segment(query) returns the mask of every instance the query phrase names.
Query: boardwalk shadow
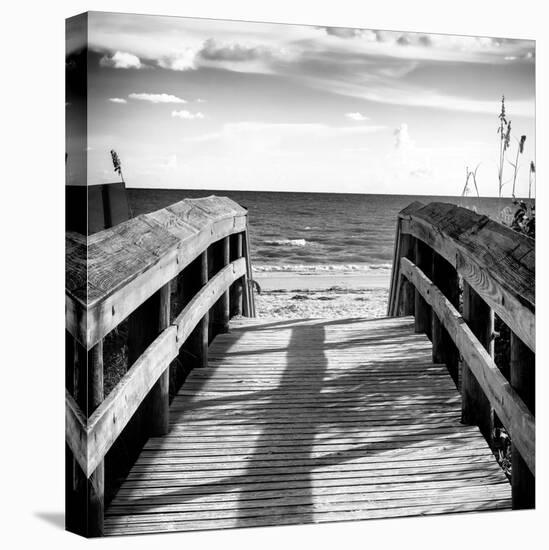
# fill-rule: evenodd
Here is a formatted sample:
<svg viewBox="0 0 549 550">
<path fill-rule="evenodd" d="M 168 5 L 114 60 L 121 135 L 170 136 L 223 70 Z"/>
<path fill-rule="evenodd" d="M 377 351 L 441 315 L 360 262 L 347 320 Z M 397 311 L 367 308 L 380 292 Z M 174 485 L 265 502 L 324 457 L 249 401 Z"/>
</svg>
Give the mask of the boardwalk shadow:
<svg viewBox="0 0 549 550">
<path fill-rule="evenodd" d="M 271 404 L 276 406 L 271 408 L 262 404 L 258 406 L 257 415 L 262 415 L 265 423 L 264 428 L 256 443 L 254 453 L 248 461 L 248 465 L 253 465 L 255 455 L 262 455 L 266 446 L 273 445 L 272 441 L 278 437 L 283 438 L 280 434 L 280 425 L 277 421 L 280 417 L 280 411 L 292 418 L 299 419 L 303 414 L 303 410 L 299 405 L 301 400 L 291 400 L 283 405 L 279 401 L 295 391 L 296 376 L 306 378 L 307 382 L 307 390 L 303 394 L 309 402 L 319 400 L 324 385 L 323 381 L 328 363 L 324 350 L 325 338 L 325 329 L 322 322 L 301 327 L 293 327 L 289 343 L 286 352 L 286 365 L 280 379 L 278 386 L 272 391 L 270 399 L 266 404 Z M 307 511 L 300 514 L 300 523 L 310 523 L 314 521 L 311 469 L 300 480 L 300 507 Z M 301 436 L 297 446 L 292 448 L 292 460 L 298 463 L 304 463 L 311 460 L 316 436 L 316 430 L 311 430 Z M 246 510 L 246 502 L 248 498 L 246 491 L 241 491 L 238 508 L 239 519 L 238 526 L 248 525 L 249 514 Z M 305 340 L 314 353 L 305 359 L 302 355 L 303 344 Z M 253 469 L 249 468 L 243 477 L 254 473 Z M 308 368 L 311 363 L 315 368 L 313 375 Z"/>
<path fill-rule="evenodd" d="M 336 477 L 342 492 L 356 493 L 356 485 L 371 485 L 391 495 L 392 484 L 419 482 L 443 498 L 448 487 L 459 487 L 467 478 L 474 484 L 499 480 L 493 469 L 467 465 L 462 449 L 472 443 L 471 430 L 461 430 L 454 405 L 444 414 L 445 406 L 460 399 L 442 370 L 432 367 L 428 341 L 410 332 L 411 326 L 370 328 L 364 333 L 364 320 L 357 320 L 356 327 L 346 318 L 349 328 L 341 339 L 335 339 L 330 327 L 340 321 L 319 320 L 286 325 L 278 328 L 289 332 L 289 339 L 278 347 L 269 345 L 275 355 L 253 353 L 258 374 L 271 363 L 284 360 L 274 385 L 261 381 L 261 375 L 242 391 L 216 391 L 214 386 L 194 402 L 194 392 L 200 392 L 207 381 L 215 382 L 216 375 L 214 366 L 199 374 L 174 412 L 176 424 L 190 422 L 195 431 L 219 421 L 216 431 L 221 434 L 225 426 L 238 427 L 243 439 L 258 433 L 250 450 L 235 450 L 236 456 L 221 466 L 224 456 L 214 457 L 218 472 L 206 462 L 188 477 L 182 464 L 174 464 L 172 470 L 153 485 L 162 489 L 162 494 L 132 498 L 132 514 L 138 515 L 161 511 L 169 514 L 175 506 L 191 514 L 207 494 L 209 500 L 233 502 L 231 526 L 240 527 L 281 523 L 314 523 L 321 479 Z M 146 463 L 135 467 L 132 480 L 145 479 L 168 444 L 143 451 Z M 439 448 L 457 469 L 424 465 L 421 450 L 428 447 L 437 455 Z M 364 459 L 382 471 L 379 478 L 358 482 L 356 469 L 363 469 Z M 358 346 L 365 357 L 345 359 L 346 350 Z M 396 378 L 387 377 L 378 384 L 374 380 L 390 366 L 395 370 Z M 224 351 L 239 361 L 238 343 L 233 349 L 227 344 Z M 414 460 L 414 480 L 407 465 L 401 471 L 402 461 Z M 233 344 L 242 336 L 233 334 Z M 186 460 L 196 456 L 192 449 Z M 209 514 L 216 519 L 215 507 Z M 231 437 L 230 430 L 221 438 Z M 109 513 L 118 514 L 116 506 Z"/>
</svg>

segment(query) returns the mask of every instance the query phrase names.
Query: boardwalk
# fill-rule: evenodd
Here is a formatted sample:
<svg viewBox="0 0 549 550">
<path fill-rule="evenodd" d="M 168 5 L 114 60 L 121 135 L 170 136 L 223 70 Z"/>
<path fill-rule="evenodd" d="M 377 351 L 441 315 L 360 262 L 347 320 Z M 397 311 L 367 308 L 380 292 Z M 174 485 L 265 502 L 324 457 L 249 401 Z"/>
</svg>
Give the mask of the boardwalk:
<svg viewBox="0 0 549 550">
<path fill-rule="evenodd" d="M 171 404 L 169 435 L 150 439 L 105 515 L 105 535 L 151 532 L 312 523 L 511 508 L 511 488 L 476 426 L 460 425 L 460 397 L 444 366 L 432 364 L 430 341 L 423 335 L 414 334 L 412 317 L 386 319 L 282 320 L 248 319 L 231 321 L 231 333 L 218 336 L 210 348 L 208 369 L 195 369 Z"/>
</svg>

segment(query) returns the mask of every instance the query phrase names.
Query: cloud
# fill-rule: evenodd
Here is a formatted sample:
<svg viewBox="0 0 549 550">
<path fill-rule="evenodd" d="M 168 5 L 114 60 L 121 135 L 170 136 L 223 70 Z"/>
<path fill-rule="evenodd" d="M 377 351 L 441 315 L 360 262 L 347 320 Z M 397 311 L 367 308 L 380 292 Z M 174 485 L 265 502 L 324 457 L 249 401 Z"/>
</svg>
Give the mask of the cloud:
<svg viewBox="0 0 549 550">
<path fill-rule="evenodd" d="M 356 121 L 364 121 L 369 120 L 369 117 L 367 117 L 363 115 L 359 112 L 349 112 L 344 115 L 348 118 L 348 119 Z"/>
<path fill-rule="evenodd" d="M 126 52 L 116 51 L 112 56 L 104 55 L 100 60 L 100 66 L 113 68 L 120 69 L 141 69 L 146 67 L 140 60 L 137 56 Z"/>
<path fill-rule="evenodd" d="M 408 129 L 408 125 L 406 123 L 402 123 L 399 128 L 395 129 L 393 133 L 395 137 L 395 148 L 398 150 L 405 150 L 413 148 L 414 144 L 410 137 Z"/>
<path fill-rule="evenodd" d="M 192 48 L 186 48 L 162 57 L 157 62 L 161 68 L 177 71 L 183 71 L 196 69 L 196 62 L 197 50 Z"/>
<path fill-rule="evenodd" d="M 324 139 L 366 135 L 384 130 L 387 127 L 380 125 L 365 125 L 340 127 L 317 123 L 274 123 L 252 122 L 225 123 L 221 131 L 189 138 L 185 141 L 194 143 L 211 142 L 222 140 L 230 144 L 238 143 L 244 139 L 258 142 L 294 138 L 301 140 L 305 138 L 315 138 Z"/>
<path fill-rule="evenodd" d="M 170 94 L 160 93 L 162 94 L 140 93 L 131 93 L 127 96 L 131 99 L 150 102 L 156 104 L 160 103 L 181 104 L 187 103 L 186 100 Z"/>
<path fill-rule="evenodd" d="M 200 112 L 193 113 L 189 111 L 185 110 L 175 111 L 176 110 L 172 111 L 171 116 L 175 118 L 179 118 L 189 120 L 198 119 L 202 119 L 204 118 L 204 114 Z"/>
<path fill-rule="evenodd" d="M 255 60 L 262 57 L 270 57 L 270 50 L 266 47 L 246 45 L 236 42 L 232 42 L 221 44 L 210 38 L 204 42 L 203 46 L 199 53 L 202 58 L 209 61 L 223 61 L 242 62 Z"/>
<path fill-rule="evenodd" d="M 123 98 L 113 97 L 115 98 L 109 98 L 109 101 L 113 103 L 124 104 L 128 103 L 127 102 L 127 100 Z"/>
</svg>

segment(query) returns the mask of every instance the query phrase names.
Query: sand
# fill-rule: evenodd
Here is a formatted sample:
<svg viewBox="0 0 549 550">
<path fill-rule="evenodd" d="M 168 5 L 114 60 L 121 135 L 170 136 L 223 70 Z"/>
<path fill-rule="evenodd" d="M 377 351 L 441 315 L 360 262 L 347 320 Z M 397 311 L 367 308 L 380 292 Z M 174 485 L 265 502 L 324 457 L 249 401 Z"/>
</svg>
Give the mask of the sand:
<svg viewBox="0 0 549 550">
<path fill-rule="evenodd" d="M 384 317 L 386 313 L 390 275 L 389 270 L 377 271 L 358 273 L 318 274 L 306 274 L 282 272 L 272 273 L 254 273 L 254 279 L 261 287 L 261 292 L 256 294 L 256 308 L 258 317 L 303 318 Z"/>
</svg>

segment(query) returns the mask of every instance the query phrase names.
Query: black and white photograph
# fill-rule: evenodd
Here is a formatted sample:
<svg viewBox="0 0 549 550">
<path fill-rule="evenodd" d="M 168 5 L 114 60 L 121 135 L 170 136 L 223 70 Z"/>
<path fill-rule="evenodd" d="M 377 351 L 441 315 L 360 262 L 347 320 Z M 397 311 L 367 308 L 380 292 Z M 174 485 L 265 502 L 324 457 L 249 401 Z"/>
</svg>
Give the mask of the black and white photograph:
<svg viewBox="0 0 549 550">
<path fill-rule="evenodd" d="M 383 520 L 388 531 L 399 518 L 490 513 L 536 509 L 536 97 L 536 39 L 439 32 L 427 23 L 424 31 L 312 24 L 301 24 L 90 11 L 66 19 L 65 102 L 65 527 L 84 538 Z M 507 546 L 504 537 L 494 535 L 494 544 Z"/>
</svg>

